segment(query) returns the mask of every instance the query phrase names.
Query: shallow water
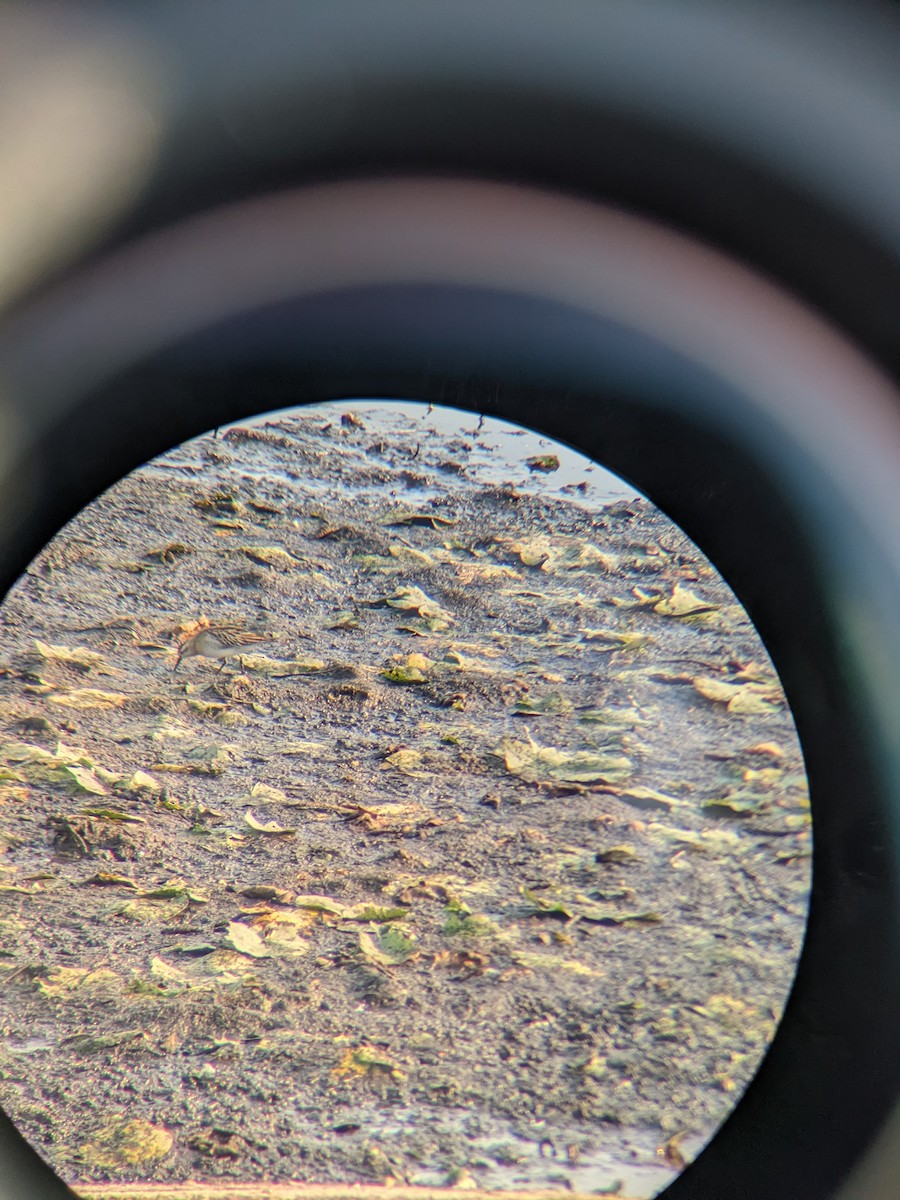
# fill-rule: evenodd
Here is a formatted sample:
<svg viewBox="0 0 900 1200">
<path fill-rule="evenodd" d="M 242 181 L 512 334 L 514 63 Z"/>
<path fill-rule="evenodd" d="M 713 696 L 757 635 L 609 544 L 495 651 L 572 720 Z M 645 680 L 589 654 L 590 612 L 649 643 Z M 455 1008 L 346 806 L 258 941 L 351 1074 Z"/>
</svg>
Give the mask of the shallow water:
<svg viewBox="0 0 900 1200">
<path fill-rule="evenodd" d="M 665 1164 L 659 1152 L 660 1137 L 645 1129 L 600 1127 L 590 1143 L 585 1143 L 585 1126 L 552 1124 L 552 1138 L 548 1136 L 549 1123 L 541 1119 L 529 1122 L 498 1119 L 461 1109 L 427 1113 L 411 1108 L 380 1109 L 374 1105 L 347 1113 L 346 1123 L 360 1125 L 365 1134 L 386 1146 L 412 1129 L 442 1139 L 464 1136 L 470 1155 L 472 1180 L 482 1189 L 512 1191 L 558 1189 L 583 1194 L 617 1192 L 637 1200 L 653 1197 L 676 1177 L 677 1172 Z M 436 1187 L 447 1185 L 447 1172 L 433 1167 L 409 1178 L 410 1185 Z M 678 1144 L 687 1157 L 694 1158 L 708 1138 L 695 1135 Z"/>
<path fill-rule="evenodd" d="M 443 452 L 457 440 L 459 460 L 466 470 L 463 486 L 511 485 L 533 494 L 563 498 L 591 509 L 613 501 L 630 500 L 641 495 L 636 488 L 577 451 L 521 427 L 492 418 L 485 418 L 479 429 L 479 417 L 471 412 L 404 401 L 363 400 L 356 402 L 338 401 L 266 414 L 234 423 L 239 426 L 275 425 L 289 417 L 304 416 L 318 425 L 339 421 L 344 413 L 351 412 L 362 421 L 374 439 L 414 438 L 421 444 L 423 455 L 429 454 L 429 436 L 434 437 L 434 449 Z M 168 472 L 203 467 L 198 455 L 199 441 L 193 441 L 152 464 L 152 468 Z M 296 482 L 296 475 L 289 478 L 278 468 L 253 468 L 243 463 L 239 474 L 248 478 Z M 528 469 L 526 459 L 545 454 L 556 454 L 560 467 L 549 474 Z M 464 477 L 445 476 L 448 488 Z M 432 497 L 424 490 L 416 497 L 424 501 Z M 231 425 L 218 431 L 223 435 Z"/>
</svg>

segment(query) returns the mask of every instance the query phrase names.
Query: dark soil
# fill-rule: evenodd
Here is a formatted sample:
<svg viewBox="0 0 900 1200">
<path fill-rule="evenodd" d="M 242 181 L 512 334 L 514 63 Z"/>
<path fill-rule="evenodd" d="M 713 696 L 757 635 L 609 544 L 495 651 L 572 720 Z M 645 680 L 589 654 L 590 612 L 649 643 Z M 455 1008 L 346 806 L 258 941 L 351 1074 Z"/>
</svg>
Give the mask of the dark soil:
<svg viewBox="0 0 900 1200">
<path fill-rule="evenodd" d="M 531 488 L 478 484 L 466 468 L 471 449 L 403 422 L 343 424 L 332 408 L 200 439 L 124 480 L 81 514 L 43 552 L 0 607 L 3 662 L 0 692 L 1 1103 L 64 1179 L 302 1179 L 313 1181 L 477 1182 L 485 1186 L 660 1187 L 730 1111 L 767 1049 L 792 980 L 806 918 L 810 840 L 805 778 L 794 727 L 763 646 L 730 591 L 691 542 L 645 500 L 593 508 Z M 194 657 L 173 672 L 177 646 L 203 621 L 232 621 L 273 638 L 224 665 Z"/>
</svg>

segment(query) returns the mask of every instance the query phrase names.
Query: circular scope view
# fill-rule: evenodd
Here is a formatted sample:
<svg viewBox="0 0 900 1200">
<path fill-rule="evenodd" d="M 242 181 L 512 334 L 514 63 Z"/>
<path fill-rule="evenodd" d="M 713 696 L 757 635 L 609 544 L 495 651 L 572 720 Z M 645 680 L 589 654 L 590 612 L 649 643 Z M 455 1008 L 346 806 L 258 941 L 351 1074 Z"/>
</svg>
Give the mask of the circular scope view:
<svg viewBox="0 0 900 1200">
<path fill-rule="evenodd" d="M 83 1197 L 104 1195 L 104 1182 L 281 1181 L 654 1196 L 714 1134 L 758 1068 L 785 1006 L 805 930 L 812 836 L 803 759 L 784 694 L 762 643 L 734 595 L 693 543 L 633 488 L 565 448 L 509 425 L 448 409 L 362 400 L 291 410 L 212 432 L 136 470 L 80 513 L 40 554 L 0 606 L 0 1102 L 27 1139 Z"/>
</svg>

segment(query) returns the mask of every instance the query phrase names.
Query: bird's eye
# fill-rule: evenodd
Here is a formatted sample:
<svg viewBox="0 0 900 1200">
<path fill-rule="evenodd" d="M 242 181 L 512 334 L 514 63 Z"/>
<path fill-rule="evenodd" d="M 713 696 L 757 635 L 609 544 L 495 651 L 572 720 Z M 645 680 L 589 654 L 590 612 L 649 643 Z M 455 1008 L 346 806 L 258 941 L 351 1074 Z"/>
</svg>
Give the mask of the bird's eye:
<svg viewBox="0 0 900 1200">
<path fill-rule="evenodd" d="M 3 601 L 3 822 L 7 997 L 5 1109 L 67 1181 L 145 1173 L 170 1160 L 251 1180 L 262 1127 L 295 1122 L 281 1152 L 297 1176 L 314 1113 L 318 1170 L 348 1183 L 374 1177 L 404 1185 L 605 1189 L 619 1178 L 628 1196 L 653 1195 L 704 1145 L 741 1095 L 770 1043 L 791 985 L 806 923 L 811 837 L 804 757 L 776 666 L 733 589 L 687 534 L 631 482 L 534 429 L 441 405 L 357 399 L 275 412 L 210 431 L 139 467 L 86 507 L 45 547 Z M 60 1088 L 52 1114 L 33 1099 L 50 1052 Z"/>
</svg>

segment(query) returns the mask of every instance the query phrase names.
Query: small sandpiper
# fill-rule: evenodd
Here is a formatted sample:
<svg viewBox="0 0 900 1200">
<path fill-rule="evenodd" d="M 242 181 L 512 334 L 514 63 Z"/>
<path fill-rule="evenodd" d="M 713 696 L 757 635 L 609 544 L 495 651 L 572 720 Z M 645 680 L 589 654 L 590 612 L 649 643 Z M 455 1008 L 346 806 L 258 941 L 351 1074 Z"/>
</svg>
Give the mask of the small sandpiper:
<svg viewBox="0 0 900 1200">
<path fill-rule="evenodd" d="M 196 656 L 221 660 L 219 669 L 221 670 L 225 659 L 231 657 L 240 657 L 249 647 L 271 640 L 273 635 L 256 633 L 244 630 L 240 626 L 233 624 L 217 624 L 202 627 L 181 644 L 173 671 L 177 669 L 183 659 Z"/>
</svg>

